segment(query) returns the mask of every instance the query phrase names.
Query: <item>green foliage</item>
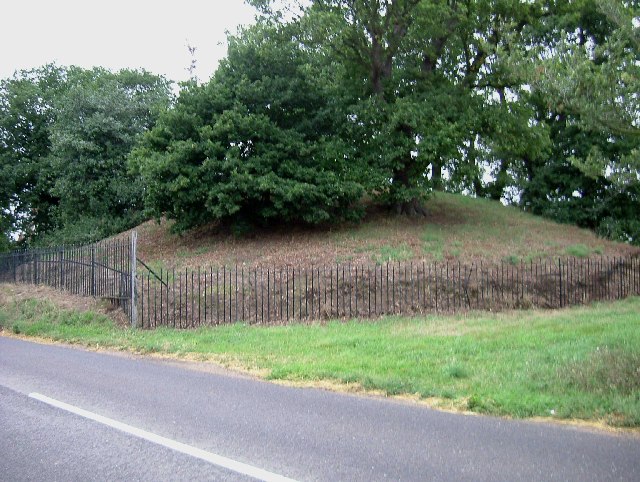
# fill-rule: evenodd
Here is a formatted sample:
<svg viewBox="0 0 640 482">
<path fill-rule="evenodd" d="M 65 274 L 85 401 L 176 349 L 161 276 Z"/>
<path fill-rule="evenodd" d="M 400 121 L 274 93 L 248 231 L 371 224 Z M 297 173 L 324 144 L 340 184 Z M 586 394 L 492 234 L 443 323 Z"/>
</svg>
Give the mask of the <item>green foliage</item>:
<svg viewBox="0 0 640 482">
<path fill-rule="evenodd" d="M 371 169 L 369 192 L 377 200 L 405 214 L 424 213 L 419 204 L 428 197 L 431 187 L 437 184 L 435 171 L 456 158 L 462 145 L 477 122 L 483 104 L 472 88 L 477 69 L 456 69 L 451 61 L 460 54 L 455 43 L 459 36 L 459 12 L 455 6 L 425 2 L 398 2 L 370 5 L 365 2 L 335 1 L 314 1 L 306 12 L 305 25 L 310 33 L 308 45 L 325 51 L 339 62 L 338 80 L 343 91 L 351 94 L 344 100 L 350 103 L 349 123 L 346 133 L 357 145 L 356 158 Z M 332 33 L 327 44 L 327 31 Z"/>
<path fill-rule="evenodd" d="M 520 202 L 525 209 L 561 222 L 574 224 L 591 229 L 607 237 L 635 244 L 640 243 L 636 225 L 637 213 L 640 208 L 640 183 L 619 184 L 608 179 L 602 175 L 590 176 L 576 166 L 576 159 L 587 159 L 594 149 L 607 153 L 608 158 L 615 162 L 629 152 L 629 144 L 623 141 L 611 142 L 613 138 L 606 134 L 586 131 L 576 124 L 578 117 L 561 114 L 545 121 L 551 126 L 550 137 L 553 145 L 546 160 L 529 160 L 521 165 L 521 180 L 522 192 Z M 541 100 L 540 110 L 544 112 L 545 108 Z"/>
<path fill-rule="evenodd" d="M 157 126 L 146 135 L 142 144 L 132 155 L 132 167 L 144 177 L 146 187 L 146 206 L 152 215 L 176 220 L 175 229 L 180 230 L 216 221 L 233 226 L 234 232 L 244 232 L 252 226 L 279 223 L 325 224 L 360 216 L 360 211 L 352 206 L 364 194 L 356 166 L 346 164 L 341 143 L 333 139 L 336 118 L 332 115 L 331 96 L 316 82 L 323 74 L 312 55 L 298 48 L 290 28 L 259 24 L 230 41 L 228 56 L 209 83 L 203 86 L 190 85 L 183 90 L 175 106 L 161 117 Z"/>
<path fill-rule="evenodd" d="M 640 220 L 635 217 L 616 218 L 615 216 L 609 216 L 603 219 L 602 219 L 597 228 L 597 232 L 604 237 L 629 243 L 640 247 Z M 636 216 L 638 212 L 636 209 Z"/>
<path fill-rule="evenodd" d="M 0 81 L 0 213 L 3 217 L 3 232 L 6 236 L 13 231 L 36 234 L 53 227 L 52 211 L 58 200 L 50 193 L 55 177 L 51 171 L 49 157 L 51 150 L 50 130 L 56 116 L 53 107 L 54 99 L 63 91 L 64 73 L 63 69 L 53 65 L 48 65 L 39 69 L 18 73 L 13 78 Z"/>
<path fill-rule="evenodd" d="M 598 0 L 574 7 L 574 23 L 559 24 L 554 40 L 547 45 L 529 51 L 522 64 L 526 66 L 524 76 L 535 90 L 533 100 L 538 112 L 538 120 L 550 126 L 551 151 L 549 157 L 537 160 L 527 159 L 524 166 L 522 203 L 535 213 L 546 215 L 560 221 L 588 227 L 605 236 L 639 245 L 638 212 L 640 208 L 640 131 L 638 125 L 640 78 L 640 43 L 637 24 L 639 12 L 636 2 L 623 3 L 607 0 Z M 552 48 L 556 55 L 548 55 L 545 49 Z"/>
<path fill-rule="evenodd" d="M 207 84 L 184 83 L 178 101 L 169 109 L 168 82 L 147 72 L 90 70 L 49 65 L 0 82 L 0 205 L 1 249 L 6 249 L 11 233 L 23 233 L 29 243 L 85 241 L 131 227 L 146 214 L 174 219 L 177 231 L 218 221 L 240 236 L 257 225 L 292 224 L 325 225 L 362 216 L 361 199 L 388 206 L 400 213 L 427 215 L 424 205 L 433 191 L 442 189 L 516 203 L 530 212 L 591 229 L 610 238 L 640 245 L 640 136 L 638 128 L 640 62 L 639 3 L 597 0 L 547 2 L 396 0 L 384 3 L 341 0 L 285 1 L 251 0 L 263 16 L 257 25 L 229 38 L 228 56 Z M 425 250 L 442 258 L 444 243 L 425 242 Z M 457 256 L 461 250 L 453 248 L 447 254 Z"/>
<path fill-rule="evenodd" d="M 31 242 L 32 246 L 51 246 L 67 244 L 76 245 L 86 244 L 101 240 L 111 236 L 116 233 L 120 233 L 129 229 L 139 224 L 145 220 L 143 213 L 140 209 L 125 216 L 117 216 L 107 215 L 101 216 L 79 215 L 74 219 L 67 222 L 57 229 L 44 233 Z"/>
<path fill-rule="evenodd" d="M 565 251 L 567 255 L 580 258 L 585 258 L 589 256 L 591 252 L 590 248 L 583 244 L 572 245 L 567 247 Z"/>
<path fill-rule="evenodd" d="M 106 233 L 109 222 L 119 229 L 123 226 L 130 227 L 140 220 L 143 186 L 138 178 L 131 175 L 127 170 L 126 159 L 138 136 L 153 124 L 158 112 L 166 106 L 168 98 L 167 86 L 162 79 L 144 72 L 123 71 L 117 74 L 101 70 L 76 73 L 78 77 L 57 105 L 57 117 L 52 129 L 51 163 L 56 177 L 51 193 L 61 200 L 55 211 L 58 224 L 63 227 L 78 223 L 78 218 L 83 216 L 79 223 L 85 225 L 88 218 L 103 219 L 101 230 Z"/>
<path fill-rule="evenodd" d="M 0 253 L 10 251 L 13 246 L 13 243 L 9 236 L 11 223 L 1 212 L 0 214 Z"/>
<path fill-rule="evenodd" d="M 125 70 L 115 73 L 102 69 L 85 70 L 75 67 L 64 68 L 51 65 L 31 71 L 18 72 L 13 78 L 2 81 L 0 89 L 0 169 L 3 175 L 0 184 L 0 208 L 9 221 L 2 231 L 22 233 L 30 243 L 42 243 L 46 237 L 67 242 L 94 240 L 131 226 L 140 221 L 142 190 L 140 180 L 129 173 L 126 162 L 127 156 L 140 134 L 153 125 L 158 114 L 167 107 L 170 97 L 168 81 L 143 71 Z M 90 220 L 94 220 L 97 226 L 92 226 Z"/>
</svg>

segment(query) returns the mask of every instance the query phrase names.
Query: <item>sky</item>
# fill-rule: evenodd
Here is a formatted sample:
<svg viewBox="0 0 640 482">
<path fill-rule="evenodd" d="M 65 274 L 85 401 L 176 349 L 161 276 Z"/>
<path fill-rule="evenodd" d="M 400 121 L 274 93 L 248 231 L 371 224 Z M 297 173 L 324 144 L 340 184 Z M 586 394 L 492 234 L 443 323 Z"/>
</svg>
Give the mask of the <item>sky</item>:
<svg viewBox="0 0 640 482">
<path fill-rule="evenodd" d="M 252 23 L 255 11 L 241 0 L 99 0 L 7 0 L 0 5 L 0 79 L 8 78 L 17 70 L 35 68 L 53 62 L 59 65 L 75 65 L 85 68 L 100 66 L 116 71 L 122 68 L 142 68 L 175 81 L 188 80 L 191 57 L 187 45 L 195 47 L 196 75 L 201 82 L 209 79 L 226 53 L 226 31 L 235 32 L 238 25 Z"/>
</svg>

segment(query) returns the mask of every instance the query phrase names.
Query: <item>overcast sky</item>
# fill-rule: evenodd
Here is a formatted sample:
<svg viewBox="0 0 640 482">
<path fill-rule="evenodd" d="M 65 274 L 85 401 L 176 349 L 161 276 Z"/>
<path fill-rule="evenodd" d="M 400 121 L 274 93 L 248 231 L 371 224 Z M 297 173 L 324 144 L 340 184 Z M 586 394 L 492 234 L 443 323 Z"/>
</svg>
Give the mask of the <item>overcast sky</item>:
<svg viewBox="0 0 640 482">
<path fill-rule="evenodd" d="M 253 22 L 254 11 L 241 0 L 100 0 L 7 0 L 0 7 L 0 79 L 9 77 L 17 70 L 34 68 L 52 62 L 62 65 L 75 65 L 86 68 L 101 66 L 114 70 L 125 68 L 143 68 L 176 81 L 186 80 L 189 76 L 187 69 L 191 60 L 187 43 L 197 48 L 195 55 L 197 62 L 196 74 L 201 81 L 208 79 L 215 70 L 220 59 L 226 55 L 225 30 L 235 32 L 238 25 Z"/>
</svg>

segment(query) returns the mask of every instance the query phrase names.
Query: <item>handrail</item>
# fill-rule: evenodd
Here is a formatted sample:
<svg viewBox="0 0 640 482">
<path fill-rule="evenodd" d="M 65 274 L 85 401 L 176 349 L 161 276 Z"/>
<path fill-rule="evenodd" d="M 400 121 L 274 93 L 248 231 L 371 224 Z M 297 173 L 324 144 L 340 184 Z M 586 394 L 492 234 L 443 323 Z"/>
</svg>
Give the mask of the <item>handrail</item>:
<svg viewBox="0 0 640 482">
<path fill-rule="evenodd" d="M 168 284 L 159 276 L 154 272 L 152 268 L 151 268 L 139 258 L 136 257 L 136 261 L 143 265 L 150 273 L 166 287 L 168 288 Z"/>
</svg>

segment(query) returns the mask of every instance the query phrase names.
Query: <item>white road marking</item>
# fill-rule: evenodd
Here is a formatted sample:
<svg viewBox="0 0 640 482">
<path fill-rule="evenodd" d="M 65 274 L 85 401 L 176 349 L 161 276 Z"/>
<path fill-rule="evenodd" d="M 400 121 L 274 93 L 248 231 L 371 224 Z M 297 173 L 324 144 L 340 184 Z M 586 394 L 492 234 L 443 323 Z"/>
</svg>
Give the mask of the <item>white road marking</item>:
<svg viewBox="0 0 640 482">
<path fill-rule="evenodd" d="M 294 480 L 256 467 L 179 442 L 158 435 L 126 424 L 91 412 L 37 393 L 32 393 L 28 396 L 49 405 L 116 429 L 134 436 L 171 449 L 184 454 L 200 459 L 240 474 L 246 475 L 262 481 L 295 482 Z"/>
</svg>

